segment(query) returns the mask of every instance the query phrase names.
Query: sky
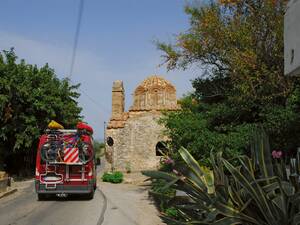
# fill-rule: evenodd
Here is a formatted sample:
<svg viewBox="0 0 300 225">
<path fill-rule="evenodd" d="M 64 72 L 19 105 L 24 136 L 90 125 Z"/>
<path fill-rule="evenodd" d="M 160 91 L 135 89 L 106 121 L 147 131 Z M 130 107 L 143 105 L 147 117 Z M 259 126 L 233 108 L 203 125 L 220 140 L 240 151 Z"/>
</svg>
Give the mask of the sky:
<svg viewBox="0 0 300 225">
<path fill-rule="evenodd" d="M 125 102 L 127 111 L 132 103 L 132 92 L 148 75 L 157 74 L 164 77 L 176 86 L 178 98 L 193 90 L 190 81 L 198 75 L 197 70 L 177 71 L 167 71 L 165 66 L 158 66 L 163 63 L 162 52 L 155 47 L 154 41 L 158 40 L 169 43 L 174 42 L 176 34 L 186 31 L 189 27 L 189 18 L 184 12 L 184 7 L 188 2 L 184 0 L 85 0 L 84 5 L 75 63 L 71 82 L 76 83 L 81 83 L 82 94 L 79 99 L 79 104 L 83 109 L 82 114 L 84 118 L 94 129 L 94 139 L 103 139 L 104 122 L 109 120 L 111 112 L 111 88 L 114 80 L 123 80 L 126 95 Z M 1 0 L 0 17 L 0 50 L 7 50 L 14 46 L 18 58 L 25 59 L 27 63 L 34 64 L 41 66 L 47 63 L 54 69 L 58 78 L 63 78 L 69 75 L 73 45 L 79 8 L 79 0 Z"/>
</svg>

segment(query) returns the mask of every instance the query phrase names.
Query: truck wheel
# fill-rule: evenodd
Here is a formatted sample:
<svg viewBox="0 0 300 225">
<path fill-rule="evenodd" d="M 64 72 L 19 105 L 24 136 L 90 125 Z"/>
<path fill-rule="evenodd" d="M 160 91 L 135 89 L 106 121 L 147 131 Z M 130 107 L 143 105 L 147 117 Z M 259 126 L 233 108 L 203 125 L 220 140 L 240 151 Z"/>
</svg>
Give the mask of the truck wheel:
<svg viewBox="0 0 300 225">
<path fill-rule="evenodd" d="M 38 200 L 38 201 L 42 201 L 47 199 L 47 195 L 45 194 L 39 194 L 41 193 L 37 194 Z"/>
</svg>

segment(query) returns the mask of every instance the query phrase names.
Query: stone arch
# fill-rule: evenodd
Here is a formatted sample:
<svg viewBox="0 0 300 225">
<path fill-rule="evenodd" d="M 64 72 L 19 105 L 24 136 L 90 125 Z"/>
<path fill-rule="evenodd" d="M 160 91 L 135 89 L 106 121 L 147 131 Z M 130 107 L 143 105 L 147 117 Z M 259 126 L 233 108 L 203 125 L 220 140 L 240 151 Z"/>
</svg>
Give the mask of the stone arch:
<svg viewBox="0 0 300 225">
<path fill-rule="evenodd" d="M 162 152 L 163 153 L 166 153 L 167 151 L 166 142 L 164 141 L 161 141 L 157 142 L 157 143 L 155 147 L 156 155 L 157 156 L 163 156 Z"/>
</svg>

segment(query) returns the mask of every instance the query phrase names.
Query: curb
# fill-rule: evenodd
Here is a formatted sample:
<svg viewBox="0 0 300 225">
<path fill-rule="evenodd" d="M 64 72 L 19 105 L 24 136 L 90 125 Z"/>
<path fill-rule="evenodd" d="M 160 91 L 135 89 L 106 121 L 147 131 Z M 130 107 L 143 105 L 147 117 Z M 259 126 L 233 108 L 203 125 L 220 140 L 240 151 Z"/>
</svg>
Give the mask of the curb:
<svg viewBox="0 0 300 225">
<path fill-rule="evenodd" d="M 14 193 L 19 189 L 15 188 L 10 190 L 9 190 L 3 193 L 0 193 L 0 199 L 6 196 L 10 195 Z"/>
</svg>

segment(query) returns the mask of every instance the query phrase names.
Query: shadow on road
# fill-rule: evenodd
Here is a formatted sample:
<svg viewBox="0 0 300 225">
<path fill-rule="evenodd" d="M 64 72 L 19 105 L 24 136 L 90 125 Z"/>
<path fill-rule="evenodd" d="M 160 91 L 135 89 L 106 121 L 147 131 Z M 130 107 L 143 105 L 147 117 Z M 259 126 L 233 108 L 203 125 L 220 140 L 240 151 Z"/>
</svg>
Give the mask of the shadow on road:
<svg viewBox="0 0 300 225">
<path fill-rule="evenodd" d="M 87 197 L 83 195 L 79 195 L 73 194 L 74 195 L 69 195 L 65 197 L 62 197 L 54 195 L 50 195 L 45 197 L 44 199 L 38 201 L 90 201 L 93 199 L 88 199 Z"/>
</svg>

